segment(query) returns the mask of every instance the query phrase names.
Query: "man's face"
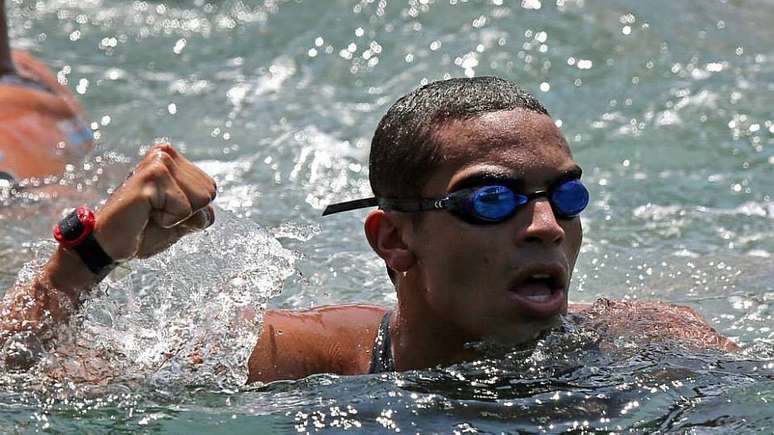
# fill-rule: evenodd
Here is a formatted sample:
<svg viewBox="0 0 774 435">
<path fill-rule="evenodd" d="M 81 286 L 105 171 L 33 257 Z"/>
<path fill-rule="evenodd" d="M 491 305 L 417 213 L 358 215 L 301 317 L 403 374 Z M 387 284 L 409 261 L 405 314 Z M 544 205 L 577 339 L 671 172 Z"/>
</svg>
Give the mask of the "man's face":
<svg viewBox="0 0 774 435">
<path fill-rule="evenodd" d="M 469 224 L 449 212 L 425 212 L 410 235 L 410 247 L 416 257 L 418 270 L 422 277 L 424 298 L 434 312 L 472 339 L 492 339 L 516 342 L 529 340 L 558 321 L 559 314 L 566 313 L 569 281 L 580 247 L 582 232 L 580 218 L 560 219 L 556 217 L 547 198 L 539 197 L 520 207 L 514 215 L 501 223 L 485 225 Z M 422 196 L 428 198 L 442 197 L 462 185 L 469 187 L 471 178 L 490 174 L 505 175 L 515 180 L 518 192 L 525 194 L 549 189 L 559 182 L 579 175 L 579 170 L 560 131 L 548 116 L 519 109 L 511 111 L 490 113 L 478 118 L 444 124 L 436 134 L 437 140 L 443 144 L 444 162 L 424 186 Z"/>
</svg>

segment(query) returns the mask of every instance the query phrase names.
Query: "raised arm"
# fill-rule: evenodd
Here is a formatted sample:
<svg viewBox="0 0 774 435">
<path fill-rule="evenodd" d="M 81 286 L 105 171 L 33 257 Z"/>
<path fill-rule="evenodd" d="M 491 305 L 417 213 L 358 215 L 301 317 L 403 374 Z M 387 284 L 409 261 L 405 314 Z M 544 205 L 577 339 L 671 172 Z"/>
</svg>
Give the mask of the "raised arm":
<svg viewBox="0 0 774 435">
<path fill-rule="evenodd" d="M 136 167 L 131 175 L 96 214 L 96 224 L 93 234 L 102 249 L 116 261 L 126 261 L 135 258 L 146 258 L 164 250 L 188 233 L 206 228 L 214 222 L 214 211 L 210 204 L 216 195 L 216 185 L 209 176 L 169 145 L 164 144 L 153 147 Z M 28 282 L 18 283 L 6 292 L 0 304 L 0 345 L 2 349 L 2 359 L 8 367 L 25 368 L 32 364 L 43 343 L 56 336 L 58 326 L 68 321 L 101 278 L 90 271 L 76 253 L 60 246 L 39 273 Z"/>
</svg>

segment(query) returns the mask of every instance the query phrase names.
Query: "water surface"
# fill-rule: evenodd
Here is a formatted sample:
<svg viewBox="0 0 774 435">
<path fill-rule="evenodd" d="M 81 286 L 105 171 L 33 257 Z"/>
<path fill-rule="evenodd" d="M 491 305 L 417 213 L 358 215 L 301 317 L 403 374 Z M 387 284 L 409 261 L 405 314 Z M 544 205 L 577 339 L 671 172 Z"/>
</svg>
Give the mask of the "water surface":
<svg viewBox="0 0 774 435">
<path fill-rule="evenodd" d="M 1 430 L 224 432 L 246 431 L 469 432 L 605 431 L 723 433 L 773 428 L 774 252 L 774 121 L 772 117 L 774 6 L 770 1 L 465 1 L 461 0 L 355 1 L 9 1 L 14 45 L 36 52 L 78 94 L 99 137 L 99 149 L 63 178 L 93 205 L 123 179 L 127 170 L 154 141 L 172 141 L 217 179 L 224 224 L 162 258 L 128 268 L 89 308 L 80 352 L 104 352 L 112 371 L 95 371 L 107 382 L 57 382 L 33 376 L 2 375 Z M 322 219 L 318 216 L 326 203 L 369 195 L 367 161 L 370 137 L 380 117 L 397 97 L 430 80 L 470 75 L 496 75 L 516 80 L 535 93 L 562 127 L 594 198 L 583 218 L 585 242 L 574 276 L 571 301 L 592 301 L 599 297 L 657 299 L 696 307 L 721 332 L 744 346 L 741 355 L 726 355 L 663 345 L 604 352 L 587 332 L 571 330 L 546 337 L 535 351 L 517 350 L 502 357 L 443 369 L 376 376 L 340 377 L 321 375 L 298 381 L 242 389 L 239 359 L 257 330 L 235 329 L 212 309 L 213 286 L 224 288 L 221 303 L 233 313 L 245 306 L 295 308 L 345 302 L 395 303 L 394 291 L 360 231 L 365 210 Z M 14 199 L 0 211 L 0 284 L 11 285 L 21 265 L 44 255 L 51 245 L 30 243 L 48 238 L 51 224 L 73 200 L 40 201 Z M 183 356 L 199 339 L 211 343 L 212 364 L 200 372 L 186 366 L 183 358 L 162 362 L 158 355 L 173 350 Z M 216 253 L 230 239 L 241 260 L 229 265 L 229 249 Z M 244 237 L 224 236 L 231 229 Z"/>
</svg>

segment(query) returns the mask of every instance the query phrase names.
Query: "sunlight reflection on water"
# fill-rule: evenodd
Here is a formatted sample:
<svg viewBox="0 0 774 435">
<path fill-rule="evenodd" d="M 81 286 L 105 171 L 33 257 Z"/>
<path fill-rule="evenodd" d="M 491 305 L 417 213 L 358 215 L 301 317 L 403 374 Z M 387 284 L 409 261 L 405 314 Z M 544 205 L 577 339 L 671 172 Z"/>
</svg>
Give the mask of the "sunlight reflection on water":
<svg viewBox="0 0 774 435">
<path fill-rule="evenodd" d="M 213 232 L 178 247 L 172 255 L 137 265 L 88 307 L 85 349 L 110 348 L 119 373 L 148 379 L 115 381 L 85 394 L 68 383 L 38 391 L 18 376 L 3 376 L 1 430 L 74 430 L 261 431 L 328 430 L 430 432 L 603 430 L 742 431 L 774 426 L 772 368 L 774 329 L 772 201 L 774 134 L 770 93 L 774 10 L 768 2 L 492 1 L 208 1 L 19 0 L 8 3 L 14 45 L 35 50 L 82 99 L 102 147 L 84 166 L 75 165 L 61 178 L 83 196 L 78 202 L 98 203 L 150 143 L 170 139 L 218 180 L 218 205 L 239 217 L 220 221 L 234 238 L 220 260 L 208 258 L 222 243 Z M 585 245 L 576 270 L 570 299 L 589 302 L 599 297 L 665 300 L 695 306 L 721 331 L 746 346 L 738 356 L 699 353 L 671 347 L 631 349 L 614 359 L 594 349 L 594 341 L 575 332 L 547 339 L 538 359 L 522 353 L 451 368 L 389 375 L 343 378 L 326 375 L 233 392 L 242 374 L 237 368 L 255 331 L 233 337 L 219 308 L 233 312 L 243 305 L 262 307 L 287 276 L 284 291 L 267 303 L 288 309 L 343 302 L 394 303 L 394 292 L 360 232 L 365 211 L 320 220 L 320 209 L 329 202 L 368 196 L 367 157 L 369 138 L 383 111 L 401 94 L 432 79 L 491 73 L 520 81 L 543 101 L 565 133 L 592 192 L 592 205 L 584 216 Z M 10 200 L 0 192 L 0 245 L 3 283 L 9 286 L 21 264 L 35 258 L 34 248 L 20 244 L 49 237 L 50 225 L 74 198 Z M 195 372 L 184 358 L 201 338 L 214 343 L 208 350 L 235 372 L 213 379 L 214 365 Z M 244 271 L 250 275 L 233 287 L 226 278 Z M 157 371 L 163 354 L 172 351 L 177 357 Z"/>
</svg>

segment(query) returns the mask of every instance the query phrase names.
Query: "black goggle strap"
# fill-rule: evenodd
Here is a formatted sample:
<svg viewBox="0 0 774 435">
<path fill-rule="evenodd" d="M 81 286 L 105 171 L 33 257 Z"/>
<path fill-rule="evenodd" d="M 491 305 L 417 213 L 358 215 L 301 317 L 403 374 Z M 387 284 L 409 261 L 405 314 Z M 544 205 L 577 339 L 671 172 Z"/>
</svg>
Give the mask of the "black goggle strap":
<svg viewBox="0 0 774 435">
<path fill-rule="evenodd" d="M 431 199 L 409 199 L 387 198 L 379 198 L 379 207 L 384 210 L 391 210 L 405 212 L 417 212 L 444 209 L 447 208 L 450 199 L 449 198 Z"/>
<path fill-rule="evenodd" d="M 363 208 L 371 207 L 379 205 L 379 200 L 374 197 L 368 198 L 355 200 L 333 204 L 326 207 L 322 214 L 324 216 L 336 213 L 358 209 Z"/>
<path fill-rule="evenodd" d="M 448 198 L 436 199 L 422 199 L 418 200 L 412 199 L 384 198 L 371 197 L 371 198 L 360 199 L 340 203 L 332 204 L 326 207 L 322 214 L 323 217 L 335 213 L 376 206 L 385 210 L 391 210 L 405 212 L 415 212 L 447 208 Z"/>
</svg>

